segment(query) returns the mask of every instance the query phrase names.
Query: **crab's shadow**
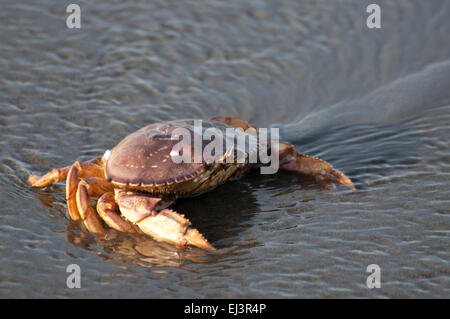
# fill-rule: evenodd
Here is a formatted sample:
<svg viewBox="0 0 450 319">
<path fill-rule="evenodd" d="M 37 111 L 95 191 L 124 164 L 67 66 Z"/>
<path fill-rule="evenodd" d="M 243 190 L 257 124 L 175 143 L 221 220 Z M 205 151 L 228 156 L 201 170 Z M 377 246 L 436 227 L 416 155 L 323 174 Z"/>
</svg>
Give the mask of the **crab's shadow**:
<svg viewBox="0 0 450 319">
<path fill-rule="evenodd" d="M 179 199 L 172 207 L 177 211 L 181 212 L 186 215 L 194 226 L 217 248 L 223 247 L 233 243 L 249 226 L 249 220 L 260 211 L 254 194 L 252 186 L 248 179 L 245 176 L 239 180 L 231 181 L 218 186 L 215 190 L 190 198 Z"/>
</svg>

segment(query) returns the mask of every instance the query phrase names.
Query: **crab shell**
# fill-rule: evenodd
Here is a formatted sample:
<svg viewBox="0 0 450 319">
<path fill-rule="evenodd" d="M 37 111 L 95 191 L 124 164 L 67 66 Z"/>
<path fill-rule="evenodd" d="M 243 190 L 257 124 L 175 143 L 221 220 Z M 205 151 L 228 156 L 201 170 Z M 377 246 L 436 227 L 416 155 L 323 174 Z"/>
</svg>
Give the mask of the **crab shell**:
<svg viewBox="0 0 450 319">
<path fill-rule="evenodd" d="M 120 143 L 104 156 L 106 178 L 118 188 L 142 191 L 160 197 L 177 197 L 194 195 L 210 189 L 230 179 L 237 178 L 249 169 L 252 165 L 248 162 L 249 154 L 256 151 L 245 138 L 244 149 L 235 146 L 234 139 L 225 133 L 227 129 L 235 129 L 223 123 L 211 120 L 201 120 L 201 126 L 194 120 L 177 120 L 149 125 L 125 137 Z M 207 129 L 214 129 L 226 139 L 208 156 L 200 156 L 212 139 L 202 139 Z M 191 160 L 186 163 L 176 163 L 173 159 L 174 153 L 182 155 L 173 149 L 178 144 L 191 150 Z M 173 133 L 181 132 L 176 129 L 184 129 L 190 136 L 181 136 Z M 250 134 L 242 131 L 236 131 L 239 134 Z M 233 153 L 232 162 L 227 160 Z M 238 158 L 245 159 L 237 163 Z M 213 140 L 220 137 L 214 136 Z M 196 151 L 195 142 L 198 146 Z"/>
</svg>

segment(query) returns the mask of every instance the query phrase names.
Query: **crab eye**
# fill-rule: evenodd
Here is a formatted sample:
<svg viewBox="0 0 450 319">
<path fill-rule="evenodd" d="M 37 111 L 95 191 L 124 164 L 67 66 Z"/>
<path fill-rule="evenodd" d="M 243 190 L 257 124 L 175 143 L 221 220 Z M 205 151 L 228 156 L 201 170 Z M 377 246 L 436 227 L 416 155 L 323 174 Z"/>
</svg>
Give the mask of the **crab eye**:
<svg viewBox="0 0 450 319">
<path fill-rule="evenodd" d="M 105 161 L 106 160 L 108 160 L 111 154 L 111 151 L 110 150 L 106 150 L 104 154 Z"/>
</svg>

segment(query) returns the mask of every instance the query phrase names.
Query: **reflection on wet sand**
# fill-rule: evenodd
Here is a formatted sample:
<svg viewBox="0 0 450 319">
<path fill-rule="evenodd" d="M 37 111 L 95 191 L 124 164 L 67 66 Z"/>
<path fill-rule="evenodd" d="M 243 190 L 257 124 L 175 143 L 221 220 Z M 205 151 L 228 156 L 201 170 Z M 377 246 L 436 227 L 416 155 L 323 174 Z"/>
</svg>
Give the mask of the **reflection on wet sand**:
<svg viewBox="0 0 450 319">
<path fill-rule="evenodd" d="M 208 252 L 195 248 L 180 248 L 167 244 L 156 241 L 144 235 L 126 234 L 111 229 L 104 234 L 96 235 L 87 232 L 86 230 L 71 226 L 73 222 L 69 222 L 66 233 L 66 239 L 74 245 L 90 251 L 119 268 L 126 268 L 125 264 L 133 264 L 148 268 L 171 267 L 183 268 L 183 269 L 192 271 L 194 270 L 185 266 L 185 262 L 202 263 L 208 261 Z M 100 244 L 101 248 L 95 246 Z"/>
</svg>

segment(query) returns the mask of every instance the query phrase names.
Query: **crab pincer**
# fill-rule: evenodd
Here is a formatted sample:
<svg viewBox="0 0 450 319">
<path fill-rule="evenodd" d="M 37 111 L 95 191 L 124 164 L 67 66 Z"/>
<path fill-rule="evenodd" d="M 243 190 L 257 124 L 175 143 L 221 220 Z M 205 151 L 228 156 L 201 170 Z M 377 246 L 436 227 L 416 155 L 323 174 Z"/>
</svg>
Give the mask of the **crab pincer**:
<svg viewBox="0 0 450 319">
<path fill-rule="evenodd" d="M 179 214 L 171 209 L 161 209 L 157 211 L 161 198 L 154 198 L 130 192 L 120 191 L 116 191 L 116 201 L 120 209 L 121 214 L 130 222 L 138 226 L 144 233 L 153 237 L 154 239 L 172 243 L 178 246 L 185 246 L 190 245 L 209 250 L 216 250 L 204 237 L 197 229 L 193 228 L 189 220 L 183 215 Z"/>
</svg>

